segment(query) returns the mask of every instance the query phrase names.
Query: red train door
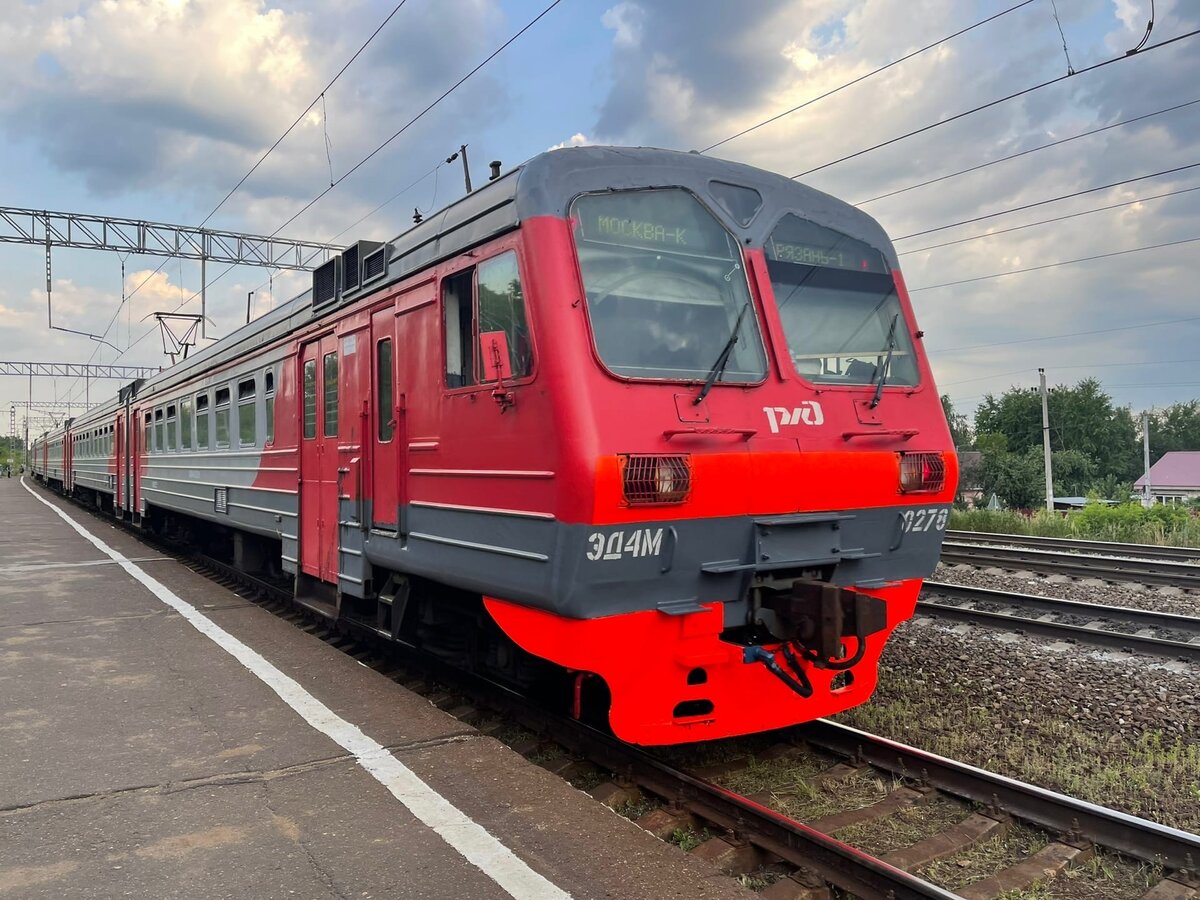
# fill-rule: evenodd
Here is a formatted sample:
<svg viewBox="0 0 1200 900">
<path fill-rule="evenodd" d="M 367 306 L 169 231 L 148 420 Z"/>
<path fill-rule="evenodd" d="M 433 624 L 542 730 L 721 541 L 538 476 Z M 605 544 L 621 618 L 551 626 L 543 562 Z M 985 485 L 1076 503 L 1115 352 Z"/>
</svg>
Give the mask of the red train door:
<svg viewBox="0 0 1200 900">
<path fill-rule="evenodd" d="M 129 471 L 128 475 L 129 495 L 127 508 L 134 515 L 140 515 L 141 511 L 140 502 L 140 480 L 142 465 L 140 454 L 145 452 L 146 437 L 148 437 L 149 424 L 144 424 L 144 412 L 138 408 L 134 408 L 131 412 L 128 425 L 129 447 L 128 459 Z"/>
<path fill-rule="evenodd" d="M 395 333 L 395 314 L 392 306 L 373 314 L 371 330 L 372 356 L 372 401 L 373 410 L 369 477 L 372 526 L 395 531 L 399 523 L 400 482 L 401 476 L 399 448 L 403 439 L 403 432 L 399 426 L 400 415 L 396 383 L 397 363 Z"/>
<path fill-rule="evenodd" d="M 337 582 L 338 514 L 338 456 L 339 368 L 336 336 L 328 335 L 319 340 L 305 345 L 302 352 L 300 395 L 302 399 L 300 514 L 300 563 L 302 572 L 328 582 Z"/>
<path fill-rule="evenodd" d="M 114 511 L 119 515 L 123 508 L 126 494 L 125 483 L 125 457 L 124 434 L 125 416 L 123 412 L 119 412 L 116 417 L 114 429 L 114 458 L 115 462 Z"/>
</svg>

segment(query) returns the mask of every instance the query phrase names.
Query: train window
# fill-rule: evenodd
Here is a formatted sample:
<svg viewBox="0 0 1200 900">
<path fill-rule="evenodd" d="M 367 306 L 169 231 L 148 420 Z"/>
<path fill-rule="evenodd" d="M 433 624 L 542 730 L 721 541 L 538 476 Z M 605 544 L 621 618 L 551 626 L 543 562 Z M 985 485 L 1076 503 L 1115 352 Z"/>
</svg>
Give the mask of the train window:
<svg viewBox="0 0 1200 900">
<path fill-rule="evenodd" d="M 230 446 L 229 428 L 230 406 L 230 388 L 220 388 L 215 393 L 214 430 L 217 449 L 224 449 Z"/>
<path fill-rule="evenodd" d="M 173 452 L 177 449 L 177 425 L 176 406 L 174 404 L 167 406 L 166 415 L 167 450 Z"/>
<path fill-rule="evenodd" d="M 193 402 L 191 398 L 185 398 L 180 401 L 180 449 L 185 452 L 192 450 L 193 410 Z"/>
<path fill-rule="evenodd" d="M 195 395 L 196 421 L 196 448 L 201 451 L 206 451 L 210 449 L 209 432 L 209 397 L 207 393 Z"/>
<path fill-rule="evenodd" d="M 674 189 L 622 191 L 581 196 L 572 204 L 571 213 L 595 347 L 603 364 L 617 376 L 696 382 L 715 381 L 745 383 L 762 381 L 766 374 L 766 357 L 738 243 L 689 191 Z"/>
<path fill-rule="evenodd" d="M 796 373 L 809 381 L 836 384 L 875 384 L 885 366 L 884 381 L 889 384 L 916 385 L 918 376 L 910 332 L 897 296 L 895 283 L 883 255 L 868 244 L 789 213 L 774 228 L 765 249 L 772 288 Z"/>
<path fill-rule="evenodd" d="M 395 424 L 395 414 L 393 406 L 393 383 L 394 379 L 391 337 L 377 342 L 376 388 L 377 392 L 376 403 L 376 413 L 378 421 L 378 440 L 383 443 L 392 440 Z"/>
<path fill-rule="evenodd" d="M 472 319 L 474 268 L 443 280 L 443 300 L 446 347 L 446 385 L 452 388 L 467 386 L 477 383 L 474 376 L 474 332 Z"/>
<path fill-rule="evenodd" d="M 154 414 L 155 422 L 155 438 L 154 447 L 157 452 L 162 452 L 165 450 L 164 415 L 164 411 L 161 407 L 156 409 Z"/>
<path fill-rule="evenodd" d="M 323 362 L 324 420 L 324 437 L 336 437 L 338 433 L 338 358 L 337 352 L 331 352 L 324 355 Z"/>
<path fill-rule="evenodd" d="M 313 439 L 316 435 L 317 402 L 316 397 L 316 359 L 311 359 L 304 362 L 303 372 L 304 412 L 303 435 L 305 439 Z"/>
<path fill-rule="evenodd" d="M 145 423 L 144 428 L 144 440 L 142 449 L 144 453 L 149 453 L 152 449 L 152 414 L 146 411 L 144 419 Z"/>
<path fill-rule="evenodd" d="M 238 394 L 239 446 L 246 447 L 253 447 L 257 441 L 256 402 L 255 379 L 248 379 L 238 383 Z"/>
<path fill-rule="evenodd" d="M 264 399 L 265 415 L 265 444 L 273 444 L 274 434 L 274 410 L 275 400 L 274 389 L 274 372 L 269 370 L 264 373 L 264 389 L 265 395 Z"/>
<path fill-rule="evenodd" d="M 479 264 L 477 276 L 478 304 L 478 333 L 503 331 L 506 336 L 511 373 L 514 378 L 528 376 L 532 370 L 533 355 L 516 253 L 509 251 Z M 495 373 L 490 360 L 484 358 L 481 362 L 481 381 L 495 381 Z"/>
</svg>

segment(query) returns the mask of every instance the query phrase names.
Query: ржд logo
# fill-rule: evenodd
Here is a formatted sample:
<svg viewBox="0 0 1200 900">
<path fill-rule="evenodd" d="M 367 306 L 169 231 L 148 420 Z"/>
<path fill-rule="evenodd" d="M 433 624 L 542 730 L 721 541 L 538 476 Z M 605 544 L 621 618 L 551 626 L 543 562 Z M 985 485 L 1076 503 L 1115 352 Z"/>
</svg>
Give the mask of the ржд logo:
<svg viewBox="0 0 1200 900">
<path fill-rule="evenodd" d="M 778 434 L 781 426 L 785 426 L 801 424 L 811 426 L 821 426 L 824 421 L 823 412 L 819 402 L 815 401 L 806 401 L 794 408 L 790 409 L 782 407 L 764 407 L 763 410 L 767 416 L 772 433 Z"/>
</svg>

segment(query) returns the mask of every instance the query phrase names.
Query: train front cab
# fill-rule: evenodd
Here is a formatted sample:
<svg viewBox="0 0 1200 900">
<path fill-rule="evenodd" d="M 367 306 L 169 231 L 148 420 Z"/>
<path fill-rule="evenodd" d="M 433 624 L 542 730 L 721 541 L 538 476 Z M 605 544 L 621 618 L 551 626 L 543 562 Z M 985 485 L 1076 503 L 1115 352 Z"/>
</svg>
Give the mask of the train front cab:
<svg viewBox="0 0 1200 900">
<path fill-rule="evenodd" d="M 537 344 L 556 404 L 560 472 L 592 487 L 559 495 L 556 591 L 551 609 L 498 597 L 484 598 L 488 611 L 514 642 L 587 678 L 599 675 L 611 697 L 610 724 L 622 739 L 648 744 L 701 740 L 775 728 L 837 712 L 867 700 L 876 685 L 878 657 L 894 626 L 912 615 L 921 581 L 935 567 L 958 474 L 949 433 L 891 245 L 868 217 L 878 236 L 872 243 L 818 222 L 798 208 L 776 216 L 764 241 L 734 235 L 763 203 L 758 192 L 726 184 L 716 196 L 678 188 L 585 193 L 575 198 L 566 217 L 545 216 L 522 223 L 529 255 L 543 261 L 533 269 L 541 334 L 555 337 Z M 578 297 L 581 302 L 547 302 L 550 297 Z"/>
</svg>

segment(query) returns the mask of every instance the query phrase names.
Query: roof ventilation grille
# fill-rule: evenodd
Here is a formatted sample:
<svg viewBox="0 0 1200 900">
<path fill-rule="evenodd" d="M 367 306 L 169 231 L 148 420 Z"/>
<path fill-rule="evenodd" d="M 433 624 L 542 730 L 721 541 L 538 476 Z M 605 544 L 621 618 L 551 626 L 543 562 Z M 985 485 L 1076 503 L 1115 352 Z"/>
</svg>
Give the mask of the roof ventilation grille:
<svg viewBox="0 0 1200 900">
<path fill-rule="evenodd" d="M 361 284 L 365 285 L 386 275 L 391 248 L 391 244 L 385 244 L 363 257 Z"/>
<path fill-rule="evenodd" d="M 318 308 L 336 300 L 338 293 L 338 284 L 342 261 L 342 257 L 335 257 L 313 270 L 312 297 L 312 307 Z"/>
</svg>

